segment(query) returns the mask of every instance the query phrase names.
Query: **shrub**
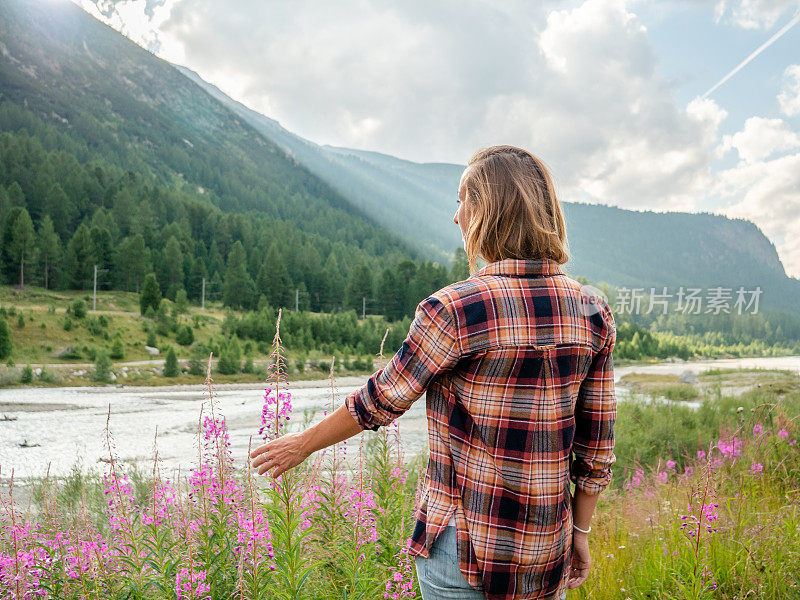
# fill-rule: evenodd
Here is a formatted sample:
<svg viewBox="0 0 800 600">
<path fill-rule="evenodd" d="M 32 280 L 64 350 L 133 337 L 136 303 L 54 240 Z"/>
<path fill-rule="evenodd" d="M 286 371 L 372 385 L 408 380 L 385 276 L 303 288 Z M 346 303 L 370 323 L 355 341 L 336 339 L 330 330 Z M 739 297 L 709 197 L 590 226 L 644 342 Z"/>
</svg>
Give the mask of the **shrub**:
<svg viewBox="0 0 800 600">
<path fill-rule="evenodd" d="M 0 359 L 5 359 L 11 356 L 12 346 L 9 327 L 5 319 L 0 319 Z"/>
<path fill-rule="evenodd" d="M 94 361 L 95 363 L 95 368 L 92 374 L 92 380 L 97 382 L 106 383 L 111 382 L 111 370 L 112 362 L 108 354 L 101 350 L 97 352 L 93 347 L 92 349 L 95 353 L 96 357 Z"/>
<path fill-rule="evenodd" d="M 148 332 L 147 336 L 146 345 L 152 347 L 157 347 L 157 339 L 155 331 L 153 329 L 149 329 Z"/>
<path fill-rule="evenodd" d="M 26 365 L 22 370 L 20 381 L 21 383 L 26 384 L 32 383 L 33 379 L 33 371 L 30 365 Z"/>
<path fill-rule="evenodd" d="M 186 290 L 182 288 L 176 292 L 174 309 L 175 313 L 180 314 L 185 314 L 189 312 L 189 304 Z"/>
<path fill-rule="evenodd" d="M 73 321 L 68 317 L 66 317 L 63 324 L 63 329 L 66 331 L 71 331 L 73 328 Z"/>
<path fill-rule="evenodd" d="M 176 342 L 182 346 L 187 346 L 191 345 L 194 341 L 194 336 L 192 328 L 188 325 L 184 325 L 179 328 L 176 337 Z"/>
<path fill-rule="evenodd" d="M 217 366 L 217 371 L 222 374 L 232 374 L 239 373 L 241 369 L 241 352 L 238 340 L 234 337 L 229 340 L 222 348 L 220 352 L 220 357 Z"/>
<path fill-rule="evenodd" d="M 107 328 L 109 324 L 109 320 L 106 316 L 101 314 L 97 319 L 99 324 L 101 328 Z"/>
<path fill-rule="evenodd" d="M 167 353 L 165 363 L 164 372 L 164 376 L 172 378 L 180 375 L 180 369 L 174 349 L 170 347 Z"/>
<path fill-rule="evenodd" d="M 252 357 L 248 356 L 245 361 L 245 363 L 242 369 L 242 373 L 251 374 L 255 373 L 255 368 L 254 363 Z"/>
<path fill-rule="evenodd" d="M 18 318 L 17 323 L 18 328 L 24 328 L 25 326 L 25 320 L 23 315 L 19 314 Z"/>
<path fill-rule="evenodd" d="M 154 312 L 158 310 L 162 297 L 161 290 L 156 279 L 155 274 L 151 273 L 146 276 L 139 299 L 140 309 L 141 314 L 147 316 L 148 309 L 152 308 Z"/>
<path fill-rule="evenodd" d="M 111 349 L 110 357 L 116 360 L 120 360 L 124 359 L 124 348 L 121 337 L 118 333 L 114 338 Z"/>
<path fill-rule="evenodd" d="M 103 331 L 98 319 L 92 317 L 86 320 L 85 325 L 87 330 L 90 335 L 94 336 L 102 334 Z"/>
<path fill-rule="evenodd" d="M 77 319 L 81 319 L 85 318 L 87 314 L 87 310 L 86 303 L 82 300 L 76 300 L 72 305 L 72 313 Z"/>
</svg>

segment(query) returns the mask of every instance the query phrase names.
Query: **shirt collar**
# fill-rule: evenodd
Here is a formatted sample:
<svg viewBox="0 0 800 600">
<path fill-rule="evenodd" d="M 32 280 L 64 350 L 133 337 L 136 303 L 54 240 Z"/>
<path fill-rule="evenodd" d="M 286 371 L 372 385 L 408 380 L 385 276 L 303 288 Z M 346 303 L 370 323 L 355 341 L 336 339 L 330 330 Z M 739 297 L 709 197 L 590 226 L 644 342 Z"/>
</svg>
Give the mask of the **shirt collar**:
<svg viewBox="0 0 800 600">
<path fill-rule="evenodd" d="M 542 277 L 565 274 L 559 263 L 551 259 L 546 258 L 536 259 L 519 259 L 510 258 L 490 263 L 475 273 L 472 277 L 477 277 L 487 275 L 494 275 L 514 277 Z"/>
</svg>

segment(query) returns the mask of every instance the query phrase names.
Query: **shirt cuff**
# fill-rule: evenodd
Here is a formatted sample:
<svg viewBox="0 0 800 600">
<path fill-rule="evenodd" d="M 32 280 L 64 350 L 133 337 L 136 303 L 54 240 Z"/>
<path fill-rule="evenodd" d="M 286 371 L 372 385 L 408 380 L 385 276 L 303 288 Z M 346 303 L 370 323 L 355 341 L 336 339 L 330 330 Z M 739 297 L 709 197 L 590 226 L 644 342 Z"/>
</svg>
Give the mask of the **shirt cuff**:
<svg viewBox="0 0 800 600">
<path fill-rule="evenodd" d="M 373 415 L 366 409 L 362 398 L 363 388 L 359 388 L 348 395 L 345 400 L 346 407 L 353 418 L 363 430 L 369 430 L 376 431 L 380 425 L 374 423 Z"/>
</svg>

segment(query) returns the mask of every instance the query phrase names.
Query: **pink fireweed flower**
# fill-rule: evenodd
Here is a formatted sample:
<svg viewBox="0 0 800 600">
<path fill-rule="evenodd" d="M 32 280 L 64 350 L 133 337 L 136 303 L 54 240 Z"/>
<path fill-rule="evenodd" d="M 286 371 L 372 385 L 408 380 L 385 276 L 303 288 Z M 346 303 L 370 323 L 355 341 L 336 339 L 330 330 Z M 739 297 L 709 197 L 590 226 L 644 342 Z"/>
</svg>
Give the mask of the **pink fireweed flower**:
<svg viewBox="0 0 800 600">
<path fill-rule="evenodd" d="M 676 462 L 670 459 L 666 461 L 666 469 L 669 470 L 674 470 L 676 467 Z"/>
<path fill-rule="evenodd" d="M 787 431 L 784 429 L 780 429 L 777 434 L 779 438 L 783 439 L 784 440 L 788 440 L 789 435 Z"/>
<path fill-rule="evenodd" d="M 659 472 L 655 477 L 656 481 L 657 481 L 663 484 L 666 484 L 668 480 L 668 474 L 665 470 L 664 472 Z"/>
<path fill-rule="evenodd" d="M 706 452 L 703 450 L 698 450 L 697 455 L 698 460 L 704 460 L 706 457 Z"/>
<path fill-rule="evenodd" d="M 760 463 L 753 462 L 750 467 L 749 472 L 754 476 L 759 476 L 763 471 L 763 465 Z"/>
<path fill-rule="evenodd" d="M 191 572 L 186 568 L 182 568 L 177 572 L 175 588 L 177 600 L 205 600 L 211 597 L 202 595 L 210 591 L 210 586 L 206 581 L 206 572 L 202 570 Z"/>
<path fill-rule="evenodd" d="M 625 489 L 630 490 L 638 488 L 644 480 L 644 470 L 636 470 L 630 481 L 625 484 Z"/>
<path fill-rule="evenodd" d="M 692 538 L 697 537 L 701 524 L 706 529 L 707 533 L 714 533 L 718 530 L 711 525 L 719 519 L 717 509 L 719 505 L 715 503 L 710 503 L 706 504 L 699 504 L 697 514 L 694 514 L 694 510 L 691 504 L 687 504 L 688 515 L 683 515 L 680 517 L 683 522 L 681 529 L 685 531 L 686 535 Z"/>
<path fill-rule="evenodd" d="M 726 458 L 732 458 L 739 457 L 742 451 L 743 441 L 735 439 L 729 440 L 721 440 L 716 444 L 721 454 Z"/>
<path fill-rule="evenodd" d="M 376 506 L 374 494 L 371 490 L 361 490 L 356 486 L 352 486 L 347 501 L 345 512 L 345 518 L 351 524 L 355 538 L 355 542 L 359 548 L 370 549 L 378 551 L 377 541 L 378 543 L 377 521 L 375 515 Z M 363 551 L 359 556 L 359 561 L 363 562 L 367 556 Z"/>
<path fill-rule="evenodd" d="M 142 511 L 142 520 L 145 524 L 152 525 L 161 525 L 164 521 L 168 519 L 171 508 L 178 505 L 178 501 L 176 492 L 170 485 L 169 481 L 158 483 L 154 488 L 154 493 L 150 506 Z"/>
<path fill-rule="evenodd" d="M 413 590 L 414 578 L 412 566 L 412 560 L 408 553 L 408 547 L 411 541 L 409 538 L 405 548 L 401 549 L 397 568 L 391 568 L 392 573 L 389 579 L 386 583 L 384 595 L 383 596 L 384 600 L 398 600 L 416 598 Z"/>
<path fill-rule="evenodd" d="M 262 408 L 260 435 L 267 441 L 279 437 L 282 433 L 291 417 L 292 411 L 291 396 L 291 392 L 281 392 L 276 395 L 271 388 L 266 388 L 264 395 L 264 403 Z"/>
<path fill-rule="evenodd" d="M 753 428 L 753 436 L 755 437 L 762 433 L 763 429 L 762 425 L 760 424 L 755 424 Z"/>
</svg>

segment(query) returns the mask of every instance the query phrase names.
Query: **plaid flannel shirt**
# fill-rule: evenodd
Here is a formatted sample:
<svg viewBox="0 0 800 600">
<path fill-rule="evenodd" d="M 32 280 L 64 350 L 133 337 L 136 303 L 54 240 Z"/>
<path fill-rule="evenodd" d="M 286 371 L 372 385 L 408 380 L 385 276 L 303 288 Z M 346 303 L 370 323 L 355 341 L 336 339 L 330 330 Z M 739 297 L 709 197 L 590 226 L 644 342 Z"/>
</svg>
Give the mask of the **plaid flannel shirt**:
<svg viewBox="0 0 800 600">
<path fill-rule="evenodd" d="M 616 411 L 612 353 L 617 331 L 609 305 L 564 273 L 559 264 L 549 259 L 505 259 L 488 265 L 468 279 L 445 287 L 419 303 L 407 338 L 387 366 L 372 375 L 363 387 L 346 396 L 346 406 L 363 428 L 374 430 L 393 421 L 426 391 L 430 457 L 409 554 L 426 558 L 435 539 L 455 514 L 460 569 L 469 583 L 492 600 L 555 598 L 565 588 L 571 557 L 572 525 L 570 481 L 588 494 L 600 493 L 611 482 Z"/>
</svg>

